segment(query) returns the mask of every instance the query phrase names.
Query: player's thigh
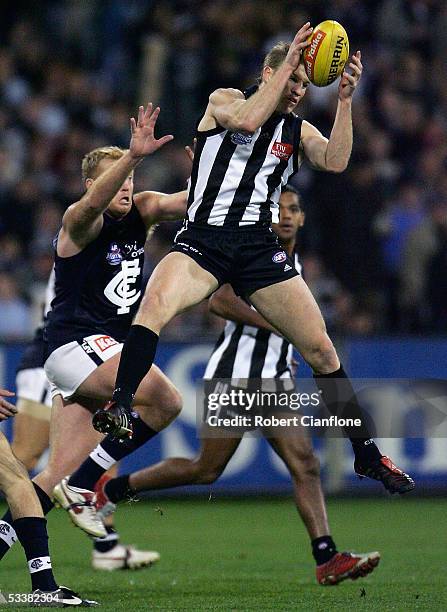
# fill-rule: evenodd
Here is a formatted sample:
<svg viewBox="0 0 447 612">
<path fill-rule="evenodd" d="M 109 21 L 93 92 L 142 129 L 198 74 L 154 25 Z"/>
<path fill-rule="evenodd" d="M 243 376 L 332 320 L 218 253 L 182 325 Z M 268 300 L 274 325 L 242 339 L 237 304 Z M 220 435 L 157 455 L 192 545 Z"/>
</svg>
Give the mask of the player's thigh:
<svg viewBox="0 0 447 612">
<path fill-rule="evenodd" d="M 157 366 L 153 365 L 140 384 L 133 403 L 140 415 L 149 426 L 158 431 L 167 425 L 179 412 L 181 408 L 181 395 L 170 380 Z M 105 402 L 111 398 L 114 388 L 121 353 L 118 353 L 96 368 L 80 386 L 75 397 L 83 396 L 87 398 L 93 398 Z"/>
<path fill-rule="evenodd" d="M 174 252 L 168 254 L 157 266 L 150 277 L 147 287 L 134 323 L 144 325 L 157 332 L 177 314 L 200 302 L 218 288 L 218 282 L 212 274 L 205 270 L 190 257 L 181 253 Z"/>
<path fill-rule="evenodd" d="M 327 337 L 325 323 L 318 305 L 308 287 L 300 275 L 291 279 L 260 289 L 250 295 L 250 300 L 258 311 L 295 346 L 302 352 L 313 349 L 315 345 Z"/>
<path fill-rule="evenodd" d="M 49 445 L 49 438 L 50 418 L 44 419 L 33 416 L 30 410 L 35 402 L 19 398 L 17 405 L 19 412 L 14 418 L 13 429 L 13 438 L 12 447 L 15 454 L 26 466 L 29 470 L 28 462 L 39 458 Z M 51 414 L 51 409 L 38 403 L 38 407 L 48 413 L 49 418 Z M 25 404 L 28 406 L 24 410 Z"/>
<path fill-rule="evenodd" d="M 91 412 L 79 403 L 63 401 L 60 395 L 54 397 L 50 427 L 50 455 L 47 467 L 44 471 L 51 474 L 51 479 L 55 481 L 53 486 L 62 478 L 77 468 L 87 458 L 89 454 L 103 438 L 104 436 L 93 429 L 91 421 Z M 40 478 L 36 477 L 35 481 L 39 483 Z"/>
</svg>

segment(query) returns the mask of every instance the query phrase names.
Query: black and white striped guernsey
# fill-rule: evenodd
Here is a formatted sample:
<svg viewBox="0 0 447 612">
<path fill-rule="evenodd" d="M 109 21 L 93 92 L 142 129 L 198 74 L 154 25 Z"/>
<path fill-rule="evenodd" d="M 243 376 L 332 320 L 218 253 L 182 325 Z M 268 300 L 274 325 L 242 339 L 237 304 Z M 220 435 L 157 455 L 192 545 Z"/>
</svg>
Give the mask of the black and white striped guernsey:
<svg viewBox="0 0 447 612">
<path fill-rule="evenodd" d="M 281 114 L 275 112 L 266 122 L 251 135 L 230 131 L 220 126 L 206 131 L 197 131 L 197 140 L 189 188 L 187 218 L 190 223 L 230 228 L 254 224 L 267 224 L 278 222 L 279 212 L 279 200 L 281 189 L 299 168 L 299 148 L 302 120 L 293 114 Z M 244 93 L 247 97 L 256 91 L 255 87 Z"/>
<path fill-rule="evenodd" d="M 231 379 L 259 379 L 290 378 L 293 347 L 288 341 L 274 333 L 254 326 L 239 324 L 232 321 L 227 321 L 224 329 L 217 342 L 206 368 L 204 379 L 209 380 L 214 378 Z M 296 253 L 294 260 L 297 271 L 301 273 L 301 265 Z"/>
</svg>

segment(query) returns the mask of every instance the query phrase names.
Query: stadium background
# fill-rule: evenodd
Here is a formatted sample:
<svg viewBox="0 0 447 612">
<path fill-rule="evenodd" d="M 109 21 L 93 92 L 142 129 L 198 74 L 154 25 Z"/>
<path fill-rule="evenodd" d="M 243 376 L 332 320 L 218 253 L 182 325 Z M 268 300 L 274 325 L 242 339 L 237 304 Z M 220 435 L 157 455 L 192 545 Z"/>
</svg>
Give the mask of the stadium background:
<svg viewBox="0 0 447 612">
<path fill-rule="evenodd" d="M 445 67 L 447 56 L 447 6 L 439 0 L 422 0 L 265 2 L 261 0 L 164 1 L 133 0 L 41 1 L 37 12 L 32 2 L 5 2 L 0 30 L 0 384 L 13 388 L 14 367 L 40 316 L 42 296 L 52 264 L 51 239 L 57 231 L 64 209 L 81 195 L 80 163 L 84 152 L 104 144 L 128 145 L 128 119 L 140 103 L 150 100 L 162 106 L 158 133 L 174 132 L 176 139 L 137 169 L 136 189 L 152 189 L 170 192 L 184 188 L 191 167 L 182 147 L 192 141 L 196 122 L 211 90 L 219 86 L 243 87 L 254 82 L 264 52 L 278 40 L 288 39 L 310 15 L 314 25 L 328 16 L 341 21 L 349 33 L 352 51 L 361 47 L 365 69 L 354 103 L 355 147 L 349 169 L 341 175 L 318 174 L 305 165 L 293 181 L 303 194 L 308 218 L 298 244 L 307 279 L 352 376 L 403 377 L 429 376 L 446 378 L 447 328 L 447 124 L 447 81 L 433 77 Z M 191 455 L 198 444 L 195 434 L 195 387 L 213 343 L 222 327 L 222 321 L 208 313 L 206 302 L 176 319 L 165 330 L 158 361 L 185 394 L 185 411 L 152 448 L 126 464 L 130 468 L 166 455 Z M 236 492 L 288 490 L 288 478 L 261 440 L 248 440 L 215 488 Z M 421 491 L 428 492 L 447 484 L 447 446 L 444 439 L 410 440 L 384 440 L 381 446 L 418 478 Z M 327 491 L 354 491 L 349 446 L 339 441 L 319 448 Z M 337 86 L 323 89 L 310 87 L 299 112 L 328 135 L 333 120 Z M 166 252 L 179 224 L 171 223 L 158 227 L 147 248 L 146 277 Z M 373 483 L 362 484 L 362 491 L 377 490 Z"/>
</svg>

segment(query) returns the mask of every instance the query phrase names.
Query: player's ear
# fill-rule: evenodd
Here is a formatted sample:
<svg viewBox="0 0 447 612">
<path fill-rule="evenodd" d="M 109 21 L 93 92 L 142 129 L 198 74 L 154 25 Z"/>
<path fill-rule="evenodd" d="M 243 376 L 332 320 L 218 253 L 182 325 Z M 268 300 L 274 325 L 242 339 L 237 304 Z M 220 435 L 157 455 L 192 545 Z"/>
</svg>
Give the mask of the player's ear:
<svg viewBox="0 0 447 612">
<path fill-rule="evenodd" d="M 271 77 L 274 71 L 270 66 L 265 66 L 262 71 L 262 82 L 267 82 Z"/>
<path fill-rule="evenodd" d="M 85 186 L 87 190 L 90 188 L 94 181 L 92 178 L 88 178 L 86 179 L 85 180 Z"/>
</svg>

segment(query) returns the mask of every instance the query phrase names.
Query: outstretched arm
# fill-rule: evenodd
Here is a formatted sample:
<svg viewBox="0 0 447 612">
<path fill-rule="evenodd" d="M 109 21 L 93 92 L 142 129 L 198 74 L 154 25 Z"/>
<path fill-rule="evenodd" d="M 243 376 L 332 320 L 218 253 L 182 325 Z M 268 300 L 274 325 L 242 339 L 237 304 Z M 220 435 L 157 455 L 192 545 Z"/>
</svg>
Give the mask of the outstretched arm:
<svg viewBox="0 0 447 612">
<path fill-rule="evenodd" d="M 230 285 L 226 284 L 219 288 L 209 299 L 209 310 L 215 314 L 227 320 L 233 321 L 239 324 L 249 325 L 267 330 L 278 334 L 279 332 L 264 319 L 256 310 L 252 309 L 249 305 L 236 295 Z"/>
<path fill-rule="evenodd" d="M 180 220 L 185 216 L 187 204 L 187 190 L 171 194 L 167 194 L 153 191 L 141 192 L 134 196 L 134 202 L 148 230 L 153 225 L 163 221 Z"/>
<path fill-rule="evenodd" d="M 312 32 L 309 21 L 300 28 L 291 44 L 287 55 L 284 61 L 273 73 L 269 80 L 252 96 L 247 101 L 239 90 L 231 89 L 219 89 L 211 94 L 205 115 L 199 125 L 199 129 L 208 129 L 206 123 L 211 119 L 220 126 L 233 131 L 240 131 L 248 133 L 253 133 L 269 118 L 277 106 L 288 80 L 299 64 L 302 50 L 310 44 L 309 37 Z"/>
<path fill-rule="evenodd" d="M 134 196 L 134 201 L 147 229 L 156 224 L 163 221 L 180 220 L 186 215 L 188 192 L 185 190 L 172 194 L 167 194 L 159 192 L 150 191 L 140 192 Z M 196 144 L 196 139 L 194 139 L 193 147 L 185 146 L 185 150 L 192 164 L 194 157 L 194 148 Z"/>
<path fill-rule="evenodd" d="M 313 166 L 318 169 L 336 173 L 344 171 L 348 164 L 351 155 L 353 138 L 352 125 L 352 97 L 361 76 L 363 68 L 361 61 L 361 54 L 359 50 L 352 57 L 352 61 L 349 65 L 352 71 L 352 75 L 345 71 L 341 77 L 338 94 L 338 102 L 336 115 L 329 140 L 322 135 L 314 126 L 303 120 L 301 136 L 301 145 L 306 157 Z"/>
<path fill-rule="evenodd" d="M 134 169 L 144 158 L 157 150 L 166 143 L 173 139 L 173 135 L 168 135 L 156 140 L 154 133 L 156 123 L 160 110 L 158 106 L 153 112 L 151 103 L 146 110 L 140 105 L 137 120 L 131 117 L 131 138 L 129 150 L 94 181 L 81 199 L 69 207 L 63 217 L 63 225 L 58 242 L 58 249 L 69 251 L 82 249 L 98 235 L 102 226 L 102 216 L 113 198 L 124 182 Z"/>
</svg>

